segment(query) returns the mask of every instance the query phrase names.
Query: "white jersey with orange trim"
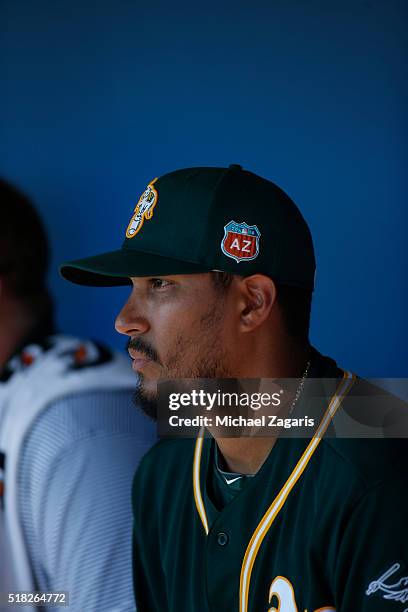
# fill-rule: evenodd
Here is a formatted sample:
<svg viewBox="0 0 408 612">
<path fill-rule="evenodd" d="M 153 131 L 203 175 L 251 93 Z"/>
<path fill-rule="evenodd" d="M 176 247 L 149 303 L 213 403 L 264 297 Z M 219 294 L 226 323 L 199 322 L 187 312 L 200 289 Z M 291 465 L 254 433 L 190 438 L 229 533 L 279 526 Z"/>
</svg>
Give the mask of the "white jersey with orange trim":
<svg viewBox="0 0 408 612">
<path fill-rule="evenodd" d="M 3 507 L 0 546 L 7 547 L 6 565 L 9 571 L 7 587 L 22 591 L 53 589 L 70 590 L 70 609 L 131 610 L 133 606 L 130 561 L 123 560 L 130 553 L 131 513 L 128 501 L 133 473 L 140 458 L 153 442 L 155 435 L 151 425 L 132 404 L 131 397 L 136 381 L 126 357 L 110 351 L 97 343 L 66 336 L 52 336 L 42 343 L 27 346 L 6 365 L 0 385 L 0 450 L 2 459 Z M 105 569 L 112 554 L 109 570 L 115 576 L 122 591 L 115 601 L 102 587 L 108 580 Z M 100 495 L 105 484 L 115 503 L 107 504 L 105 491 Z M 116 541 L 126 548 L 116 552 L 117 566 L 112 549 Z M 75 516 L 67 511 L 67 505 L 76 509 Z M 106 545 L 106 555 L 100 541 L 102 537 Z"/>
</svg>

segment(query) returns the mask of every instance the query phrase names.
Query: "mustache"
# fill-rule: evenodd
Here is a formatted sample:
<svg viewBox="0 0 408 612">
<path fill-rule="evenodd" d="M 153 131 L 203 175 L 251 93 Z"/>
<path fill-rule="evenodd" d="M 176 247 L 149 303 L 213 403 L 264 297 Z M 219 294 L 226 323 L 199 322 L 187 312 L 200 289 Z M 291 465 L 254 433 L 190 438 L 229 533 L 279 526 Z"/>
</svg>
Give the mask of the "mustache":
<svg viewBox="0 0 408 612">
<path fill-rule="evenodd" d="M 127 350 L 132 349 L 145 355 L 147 358 L 160 364 L 160 361 L 157 353 L 153 347 L 144 340 L 137 338 L 130 338 L 127 343 Z"/>
</svg>

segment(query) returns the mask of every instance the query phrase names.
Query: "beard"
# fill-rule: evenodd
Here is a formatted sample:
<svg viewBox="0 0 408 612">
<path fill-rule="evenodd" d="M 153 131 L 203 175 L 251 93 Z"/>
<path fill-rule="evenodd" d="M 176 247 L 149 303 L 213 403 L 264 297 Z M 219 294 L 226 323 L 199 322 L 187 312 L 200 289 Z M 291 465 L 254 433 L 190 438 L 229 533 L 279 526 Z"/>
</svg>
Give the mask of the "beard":
<svg viewBox="0 0 408 612">
<path fill-rule="evenodd" d="M 157 389 L 159 381 L 174 381 L 182 379 L 216 379 L 229 377 L 225 368 L 226 358 L 225 349 L 222 345 L 221 336 L 223 317 L 223 309 L 219 299 L 198 319 L 198 329 L 194 328 L 191 333 L 179 334 L 175 339 L 171 349 L 171 353 L 163 364 L 159 359 L 158 355 L 154 348 L 139 338 L 130 340 L 128 346 L 141 352 L 161 366 L 160 377 L 152 389 L 145 376 L 139 372 L 138 384 L 133 397 L 134 403 L 143 413 L 156 422 L 158 417 L 158 393 Z"/>
<path fill-rule="evenodd" d="M 133 402 L 137 408 L 141 410 L 146 416 L 155 422 L 157 421 L 157 393 L 148 392 L 144 386 L 144 375 L 141 373 L 139 373 L 138 378 L 138 383 L 135 391 L 133 395 Z"/>
</svg>

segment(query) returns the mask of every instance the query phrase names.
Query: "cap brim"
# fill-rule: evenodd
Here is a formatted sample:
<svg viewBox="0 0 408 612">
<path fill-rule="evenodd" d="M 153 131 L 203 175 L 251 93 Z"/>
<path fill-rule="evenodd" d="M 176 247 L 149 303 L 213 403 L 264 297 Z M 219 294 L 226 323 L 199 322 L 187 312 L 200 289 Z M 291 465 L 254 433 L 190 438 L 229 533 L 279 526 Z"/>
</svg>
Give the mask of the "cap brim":
<svg viewBox="0 0 408 612">
<path fill-rule="evenodd" d="M 69 281 L 80 285 L 97 286 L 119 286 L 131 284 L 130 277 L 157 276 L 201 273 L 210 271 L 210 268 L 194 263 L 186 262 L 134 250 L 121 249 L 82 259 L 72 261 L 62 264 L 59 269 L 61 276 Z"/>
</svg>

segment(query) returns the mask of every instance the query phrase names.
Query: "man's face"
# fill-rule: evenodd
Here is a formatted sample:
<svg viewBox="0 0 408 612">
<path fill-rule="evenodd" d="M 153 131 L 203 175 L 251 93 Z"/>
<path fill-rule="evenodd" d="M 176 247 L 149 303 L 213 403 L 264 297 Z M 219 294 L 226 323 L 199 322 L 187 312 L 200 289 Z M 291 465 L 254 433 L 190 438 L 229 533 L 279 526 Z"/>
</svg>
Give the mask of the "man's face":
<svg viewBox="0 0 408 612">
<path fill-rule="evenodd" d="M 157 381 L 165 379 L 196 378 L 228 378 L 231 374 L 229 370 L 228 339 L 230 332 L 225 324 L 228 317 L 229 303 L 222 291 L 214 287 L 211 274 L 203 274 L 132 278 L 133 289 L 129 299 L 116 319 L 116 330 L 129 336 L 128 350 L 133 360 L 133 368 L 139 375 L 139 385 L 137 393 L 137 401 L 149 416 L 156 417 Z"/>
</svg>

